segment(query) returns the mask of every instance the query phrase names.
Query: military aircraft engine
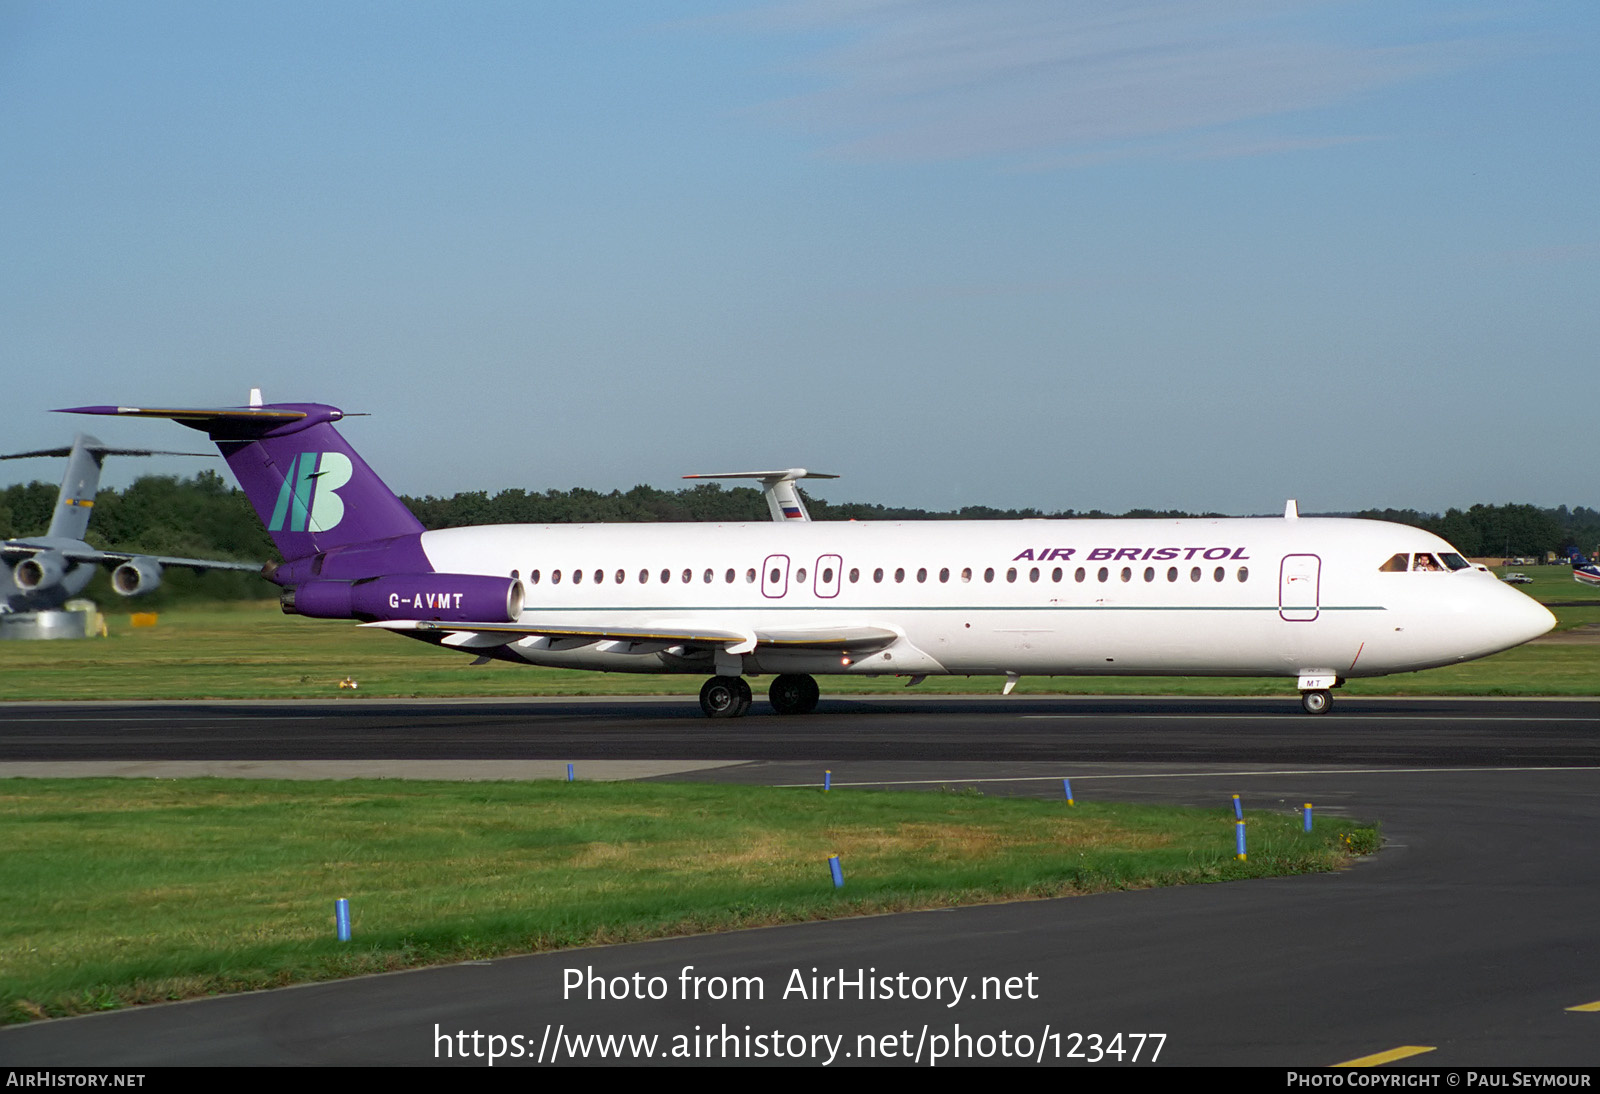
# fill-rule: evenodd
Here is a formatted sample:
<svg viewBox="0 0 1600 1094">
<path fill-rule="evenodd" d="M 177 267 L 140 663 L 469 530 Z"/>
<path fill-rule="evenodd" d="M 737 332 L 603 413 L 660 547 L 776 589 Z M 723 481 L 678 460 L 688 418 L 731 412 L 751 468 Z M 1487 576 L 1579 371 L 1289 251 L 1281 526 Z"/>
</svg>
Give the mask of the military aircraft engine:
<svg viewBox="0 0 1600 1094">
<path fill-rule="evenodd" d="M 48 588 L 60 583 L 69 568 L 69 562 L 58 552 L 42 551 L 16 564 L 11 573 L 17 588 L 26 592 Z"/>
<path fill-rule="evenodd" d="M 134 557 L 115 568 L 111 575 L 111 583 L 114 590 L 122 596 L 142 595 L 153 591 L 160 585 L 163 571 L 161 565 L 153 559 L 145 557 Z"/>
</svg>

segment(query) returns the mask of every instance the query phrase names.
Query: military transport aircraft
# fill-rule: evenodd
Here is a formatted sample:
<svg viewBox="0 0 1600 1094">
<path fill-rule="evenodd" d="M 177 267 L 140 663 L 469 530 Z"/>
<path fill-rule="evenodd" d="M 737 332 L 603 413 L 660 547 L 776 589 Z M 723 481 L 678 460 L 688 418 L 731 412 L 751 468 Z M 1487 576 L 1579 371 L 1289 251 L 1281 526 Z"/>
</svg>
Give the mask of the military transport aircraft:
<svg viewBox="0 0 1600 1094">
<path fill-rule="evenodd" d="M 0 613 L 59 610 L 67 601 L 82 592 L 98 565 L 111 566 L 111 587 L 122 596 L 133 596 L 150 592 L 159 586 L 163 567 L 175 566 L 198 570 L 216 569 L 260 572 L 261 563 L 211 561 L 93 549 L 83 539 L 92 512 L 104 458 L 108 455 L 208 455 L 110 447 L 93 437 L 79 433 L 70 447 L 46 449 L 1 456 L 2 460 L 65 455 L 69 459 L 48 530 L 44 535 L 3 541 L 0 545 Z"/>
<path fill-rule="evenodd" d="M 709 717 L 739 717 L 752 705 L 747 676 L 773 675 L 767 696 L 778 713 L 804 713 L 818 703 L 817 675 L 897 675 L 919 684 L 927 675 L 1004 675 L 1007 694 L 1021 676 L 1138 674 L 1281 677 L 1298 688 L 1307 713 L 1325 713 L 1342 681 L 1457 663 L 1516 646 L 1550 630 L 1555 620 L 1546 608 L 1470 564 L 1443 539 L 1419 529 L 1384 522 L 1300 517 L 1292 500 L 1281 518 L 1129 520 L 506 525 L 426 530 L 334 428 L 343 411 L 317 403 L 261 404 L 255 392 L 249 407 L 73 407 L 74 413 L 171 419 L 211 435 L 286 560 L 268 571 L 287 613 L 355 620 L 489 659 L 601 671 L 710 674 L 699 697 Z"/>
</svg>

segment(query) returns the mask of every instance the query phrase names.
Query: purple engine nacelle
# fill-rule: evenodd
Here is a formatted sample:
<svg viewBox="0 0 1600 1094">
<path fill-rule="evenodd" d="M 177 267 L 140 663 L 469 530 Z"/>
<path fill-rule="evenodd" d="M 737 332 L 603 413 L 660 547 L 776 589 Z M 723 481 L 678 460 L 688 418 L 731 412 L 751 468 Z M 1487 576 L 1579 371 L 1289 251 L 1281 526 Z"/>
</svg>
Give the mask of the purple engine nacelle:
<svg viewBox="0 0 1600 1094">
<path fill-rule="evenodd" d="M 514 622 L 521 616 L 524 594 L 522 583 L 517 578 L 454 574 L 422 573 L 388 576 L 352 582 L 332 581 L 312 581 L 284 590 L 279 599 L 285 613 L 321 618 L 383 620 L 420 620 L 454 622 Z"/>
</svg>

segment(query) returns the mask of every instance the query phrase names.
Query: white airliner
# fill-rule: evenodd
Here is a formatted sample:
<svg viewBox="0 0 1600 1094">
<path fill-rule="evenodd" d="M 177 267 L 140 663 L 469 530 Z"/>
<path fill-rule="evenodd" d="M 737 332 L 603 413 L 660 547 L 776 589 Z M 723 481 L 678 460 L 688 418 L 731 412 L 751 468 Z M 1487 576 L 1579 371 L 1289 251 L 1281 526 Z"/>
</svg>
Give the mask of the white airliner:
<svg viewBox="0 0 1600 1094">
<path fill-rule="evenodd" d="M 1342 681 L 1459 663 L 1516 646 L 1550 630 L 1555 619 L 1542 605 L 1474 567 L 1437 535 L 1375 520 L 1300 518 L 1292 501 L 1282 518 L 689 524 L 501 525 L 426 531 L 333 428 L 344 413 L 326 404 L 253 404 L 234 408 L 84 407 L 76 412 L 170 418 L 212 435 L 286 560 L 267 575 L 282 587 L 285 611 L 323 618 L 350 618 L 489 659 L 599 671 L 709 674 L 700 702 L 709 717 L 740 717 L 753 701 L 747 676 L 773 676 L 767 695 L 778 713 L 807 713 L 817 704 L 819 676 L 1000 675 L 1008 692 L 1023 675 L 1164 675 L 1276 677 L 1295 682 L 1307 713 L 1324 713 Z"/>
</svg>

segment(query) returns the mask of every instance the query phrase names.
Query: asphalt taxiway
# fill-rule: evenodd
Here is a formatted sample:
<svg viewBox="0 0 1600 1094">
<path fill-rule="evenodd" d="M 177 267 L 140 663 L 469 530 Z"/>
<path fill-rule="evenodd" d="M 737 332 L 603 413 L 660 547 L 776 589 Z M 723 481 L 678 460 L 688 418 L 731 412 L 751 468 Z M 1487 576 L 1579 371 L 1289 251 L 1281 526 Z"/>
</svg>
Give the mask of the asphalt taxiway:
<svg viewBox="0 0 1600 1094">
<path fill-rule="evenodd" d="M 835 786 L 974 786 L 986 792 L 1057 796 L 1070 776 L 1076 797 L 1220 805 L 1239 792 L 1251 808 L 1299 808 L 1382 821 L 1385 849 L 1342 873 L 866 918 L 525 957 L 0 1029 L 0 1064 L 361 1063 L 487 1065 L 569 1058 L 754 1063 L 1104 1062 L 1179 1064 L 1327 1065 L 1407 1045 L 1430 1050 L 1406 1059 L 1435 1066 L 1600 1064 L 1600 1011 L 1574 1009 L 1600 1000 L 1600 944 L 1593 939 L 1593 910 L 1600 895 L 1600 705 L 1593 700 L 1346 700 L 1324 718 L 1300 716 L 1292 699 L 834 699 L 811 716 L 708 723 L 684 700 L 285 704 L 16 705 L 0 708 L 0 774 L 87 772 L 108 767 L 147 774 L 173 762 L 226 775 L 259 764 L 309 777 L 340 777 L 335 765 L 440 778 L 452 764 L 576 765 L 578 775 L 814 784 L 830 768 Z M 593 983 L 660 985 L 662 998 L 595 998 Z M 709 997 L 718 982 L 761 998 Z"/>
</svg>

